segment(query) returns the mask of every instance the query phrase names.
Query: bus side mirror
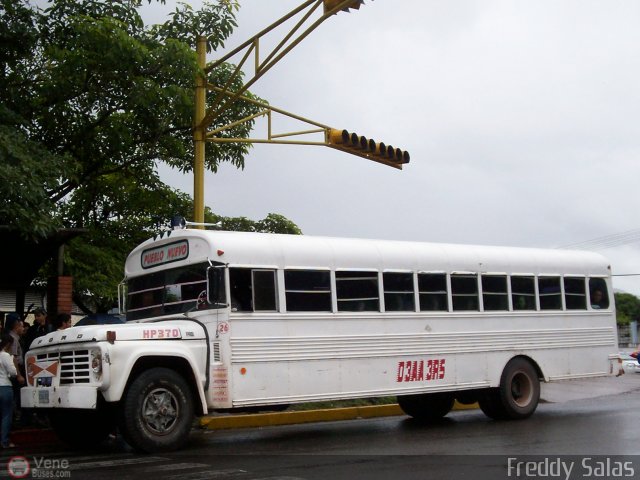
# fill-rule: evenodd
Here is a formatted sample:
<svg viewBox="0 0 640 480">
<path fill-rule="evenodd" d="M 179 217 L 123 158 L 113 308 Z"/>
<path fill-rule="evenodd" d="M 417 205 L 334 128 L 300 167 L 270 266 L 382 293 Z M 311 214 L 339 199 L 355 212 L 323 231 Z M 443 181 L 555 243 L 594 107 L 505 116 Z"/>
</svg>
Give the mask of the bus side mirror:
<svg viewBox="0 0 640 480">
<path fill-rule="evenodd" d="M 224 272 L 225 266 L 219 265 L 221 266 L 209 266 L 207 269 L 207 277 L 206 300 L 208 304 L 219 307 L 222 306 L 227 306 L 224 291 Z"/>
</svg>

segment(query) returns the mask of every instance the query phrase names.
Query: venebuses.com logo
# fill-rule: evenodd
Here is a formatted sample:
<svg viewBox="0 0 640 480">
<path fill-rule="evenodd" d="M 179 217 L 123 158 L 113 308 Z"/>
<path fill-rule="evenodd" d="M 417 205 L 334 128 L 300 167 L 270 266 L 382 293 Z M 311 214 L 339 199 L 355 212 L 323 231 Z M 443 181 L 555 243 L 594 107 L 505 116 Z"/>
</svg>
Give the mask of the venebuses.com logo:
<svg viewBox="0 0 640 480">
<path fill-rule="evenodd" d="M 29 462 L 26 457 L 22 456 L 14 456 L 9 459 L 7 465 L 7 469 L 8 473 L 11 478 L 26 478 L 29 474 L 31 470 Z"/>
<path fill-rule="evenodd" d="M 69 461 L 66 459 L 50 459 L 43 457 L 34 457 L 31 461 L 27 458 L 23 456 L 12 456 L 7 462 L 7 470 L 9 477 L 14 479 L 33 478 L 71 478 L 71 472 L 69 468 Z"/>
</svg>

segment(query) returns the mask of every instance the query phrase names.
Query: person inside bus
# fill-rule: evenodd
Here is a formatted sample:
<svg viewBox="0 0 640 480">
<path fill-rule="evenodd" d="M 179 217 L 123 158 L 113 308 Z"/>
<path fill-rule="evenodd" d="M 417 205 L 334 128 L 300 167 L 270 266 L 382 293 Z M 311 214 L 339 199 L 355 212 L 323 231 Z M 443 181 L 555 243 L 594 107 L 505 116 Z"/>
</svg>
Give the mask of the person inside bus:
<svg viewBox="0 0 640 480">
<path fill-rule="evenodd" d="M 599 309 L 603 308 L 603 298 L 604 298 L 602 290 L 598 289 L 594 289 L 591 293 L 591 307 L 594 309 Z"/>
</svg>

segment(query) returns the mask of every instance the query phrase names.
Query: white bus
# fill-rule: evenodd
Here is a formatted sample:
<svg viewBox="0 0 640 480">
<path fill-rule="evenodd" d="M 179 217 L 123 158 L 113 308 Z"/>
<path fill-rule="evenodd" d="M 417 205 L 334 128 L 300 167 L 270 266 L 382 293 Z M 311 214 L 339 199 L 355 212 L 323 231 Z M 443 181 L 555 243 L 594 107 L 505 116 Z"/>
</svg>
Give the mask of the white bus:
<svg viewBox="0 0 640 480">
<path fill-rule="evenodd" d="M 448 414 L 455 399 L 465 403 L 478 401 L 483 412 L 495 419 L 528 418 L 537 407 L 541 382 L 613 374 L 617 339 L 610 266 L 603 256 L 586 252 L 351 239 L 182 229 L 173 231 L 139 245 L 128 257 L 125 268 L 127 324 L 78 328 L 38 339 L 28 352 L 27 363 L 32 369 L 22 396 L 24 406 L 50 409 L 55 430 L 67 441 L 100 440 L 110 428 L 106 418 L 117 419 L 127 441 L 144 452 L 179 448 L 187 438 L 194 415 L 218 409 L 279 406 L 302 402 L 395 396 L 406 414 L 426 421 Z M 77 376 L 84 362 L 52 375 L 47 363 L 86 354 L 90 374 Z M 83 424 L 89 419 L 95 422 L 91 432 Z"/>
</svg>

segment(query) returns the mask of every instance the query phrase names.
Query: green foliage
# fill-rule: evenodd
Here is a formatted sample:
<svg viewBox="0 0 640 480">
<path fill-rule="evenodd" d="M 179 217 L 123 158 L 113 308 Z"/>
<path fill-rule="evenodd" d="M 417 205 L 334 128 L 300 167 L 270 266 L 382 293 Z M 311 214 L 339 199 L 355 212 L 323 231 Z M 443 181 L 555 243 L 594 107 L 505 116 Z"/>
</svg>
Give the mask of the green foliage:
<svg viewBox="0 0 640 480">
<path fill-rule="evenodd" d="M 110 175 L 150 176 L 157 162 L 164 162 L 185 172 L 192 170 L 192 147 L 193 87 L 198 68 L 193 47 L 196 32 L 206 34 L 209 48 L 218 48 L 233 30 L 237 3 L 227 1 L 206 5 L 197 12 L 188 5 L 180 4 L 168 21 L 160 25 L 145 26 L 138 11 L 140 0 L 98 1 L 53 0 L 45 10 L 36 9 L 25 0 L 0 0 L 0 43 L 2 47 L 0 77 L 0 129 L 2 173 L 13 182 L 0 186 L 0 194 L 12 201 L 0 210 L 0 224 L 11 224 L 30 237 L 61 226 L 83 226 L 84 219 L 76 217 L 71 225 L 63 223 L 57 214 L 61 204 L 74 201 L 78 192 Z M 242 168 L 248 144 L 209 147 L 205 165 L 214 172 L 224 160 Z M 239 101 L 218 122 L 228 122 L 254 113 L 256 107 Z M 209 81 L 217 85 L 228 78 L 231 67 L 226 66 L 211 74 Z M 252 126 L 251 122 L 236 126 L 229 134 L 246 138 Z M 240 88 L 241 79 L 231 88 Z"/>
<path fill-rule="evenodd" d="M 270 213 L 264 220 L 257 221 L 250 220 L 244 217 L 219 217 L 216 221 L 221 222 L 221 229 L 233 231 L 258 232 L 272 233 L 291 234 L 299 235 L 303 233 L 298 226 L 284 216 L 278 214 Z"/>
<path fill-rule="evenodd" d="M 620 325 L 625 325 L 634 320 L 640 320 L 640 299 L 634 295 L 627 293 L 614 293 L 615 300 L 617 323 Z"/>
<path fill-rule="evenodd" d="M 218 49 L 234 30 L 238 1 L 228 0 L 206 3 L 199 11 L 181 2 L 165 23 L 145 26 L 139 10 L 143 3 L 166 3 L 162 0 L 50 0 L 42 10 L 26 0 L 0 0 L 0 174 L 4 180 L 0 184 L 0 225 L 10 225 L 28 238 L 43 239 L 57 227 L 84 228 L 88 233 L 74 240 L 66 251 L 67 272 L 74 276 L 76 300 L 91 300 L 103 310 L 112 304 L 126 253 L 157 230 L 176 212 L 191 217 L 192 199 L 162 183 L 156 174 L 159 161 L 185 172 L 192 171 L 192 122 L 194 110 L 194 82 L 199 71 L 193 47 L 196 35 L 206 35 L 208 51 Z M 215 172 L 220 162 L 229 162 L 242 169 L 249 144 L 208 145 L 205 166 Z M 282 216 L 272 215 L 261 221 L 223 219 L 228 228 L 264 230 L 300 233 L 297 227 Z M 240 100 L 210 126 L 215 128 L 255 113 L 256 107 Z M 234 67 L 224 64 L 209 75 L 208 82 L 221 86 L 226 82 Z M 229 136 L 247 137 L 253 124 L 249 121 L 227 131 Z M 239 89 L 242 81 L 237 78 L 230 88 Z"/>
</svg>

